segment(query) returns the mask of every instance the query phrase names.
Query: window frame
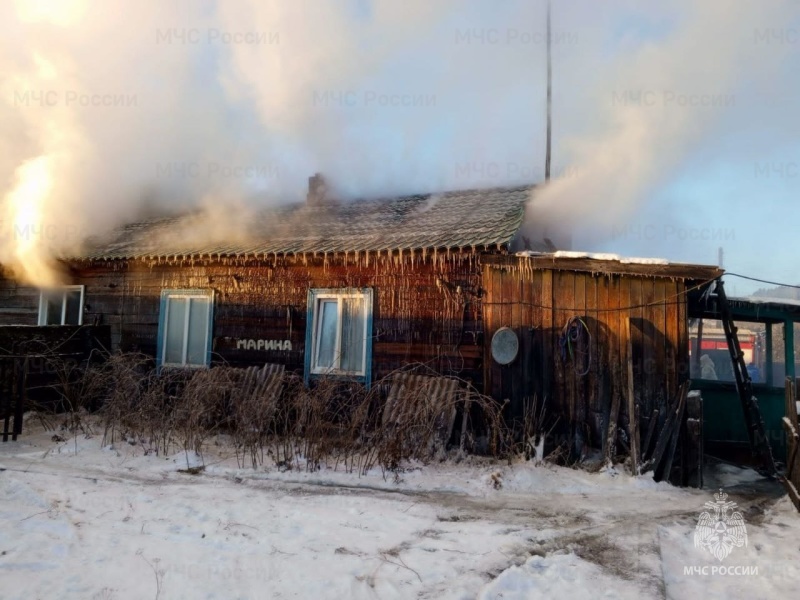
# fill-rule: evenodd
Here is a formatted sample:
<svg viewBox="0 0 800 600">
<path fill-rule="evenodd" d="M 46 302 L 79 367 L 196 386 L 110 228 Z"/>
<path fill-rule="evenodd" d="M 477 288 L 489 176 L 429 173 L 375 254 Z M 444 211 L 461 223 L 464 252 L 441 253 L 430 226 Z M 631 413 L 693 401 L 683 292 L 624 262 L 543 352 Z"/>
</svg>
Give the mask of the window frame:
<svg viewBox="0 0 800 600">
<path fill-rule="evenodd" d="M 329 376 L 365 382 L 368 387 L 371 380 L 372 352 L 373 289 L 369 288 L 312 288 L 308 293 L 305 358 L 305 380 L 307 385 L 311 377 Z M 363 300 L 364 337 L 362 349 L 363 354 L 361 369 L 354 371 L 345 371 L 338 368 L 341 363 L 341 345 L 343 321 L 342 316 L 345 298 L 358 298 Z M 321 333 L 321 307 L 323 302 L 337 300 L 337 324 L 334 351 L 334 361 L 337 366 L 332 368 L 318 366 L 318 359 L 321 345 L 319 341 Z"/>
<path fill-rule="evenodd" d="M 77 325 L 65 323 L 68 292 L 80 290 L 80 297 L 78 319 L 77 327 L 83 325 L 83 318 L 85 295 L 85 285 L 66 285 L 64 286 L 57 286 L 50 288 L 44 288 L 40 289 L 38 320 L 38 326 L 47 326 L 48 312 L 46 297 L 55 292 L 61 292 L 61 318 L 59 324 L 53 324 L 48 326 L 75 326 Z"/>
<path fill-rule="evenodd" d="M 161 292 L 160 308 L 158 326 L 157 351 L 157 364 L 159 368 L 189 368 L 196 369 L 209 367 L 211 363 L 211 353 L 213 337 L 214 305 L 215 296 L 214 290 L 202 289 L 168 289 Z M 203 364 L 195 363 L 187 363 L 188 357 L 188 330 L 191 313 L 191 302 L 189 302 L 189 308 L 186 312 L 182 341 L 183 349 L 182 355 L 183 363 L 169 363 L 165 362 L 169 314 L 168 310 L 170 299 L 192 299 L 197 298 L 207 300 L 209 304 L 205 334 L 205 360 Z"/>
</svg>

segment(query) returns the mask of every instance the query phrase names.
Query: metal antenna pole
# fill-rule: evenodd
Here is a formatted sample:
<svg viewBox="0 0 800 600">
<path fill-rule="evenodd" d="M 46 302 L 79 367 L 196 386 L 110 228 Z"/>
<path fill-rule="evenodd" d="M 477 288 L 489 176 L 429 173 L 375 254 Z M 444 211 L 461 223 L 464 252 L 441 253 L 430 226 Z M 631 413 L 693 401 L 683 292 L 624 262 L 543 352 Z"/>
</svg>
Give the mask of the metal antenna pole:
<svg viewBox="0 0 800 600">
<path fill-rule="evenodd" d="M 545 175 L 545 182 L 550 181 L 551 165 L 552 118 L 552 68 L 551 45 L 552 41 L 551 36 L 551 2 L 548 0 L 547 7 L 547 119 L 546 142 Z"/>
</svg>

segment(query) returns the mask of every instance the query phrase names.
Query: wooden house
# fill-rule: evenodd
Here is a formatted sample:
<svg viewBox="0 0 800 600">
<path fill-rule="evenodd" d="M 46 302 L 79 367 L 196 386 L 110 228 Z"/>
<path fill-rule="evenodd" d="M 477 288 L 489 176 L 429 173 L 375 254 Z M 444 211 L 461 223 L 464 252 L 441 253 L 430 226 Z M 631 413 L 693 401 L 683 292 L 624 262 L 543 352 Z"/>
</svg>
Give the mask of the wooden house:
<svg viewBox="0 0 800 600">
<path fill-rule="evenodd" d="M 647 419 L 654 407 L 663 406 L 688 376 L 687 294 L 722 274 L 717 268 L 561 252 L 544 243 L 522 252 L 525 209 L 532 187 L 501 188 L 341 203 L 326 200 L 321 180 L 314 177 L 306 202 L 265 210 L 252 219 L 246 240 L 221 244 L 172 242 L 170 236 L 188 217 L 157 219 L 124 227 L 82 255 L 63 260 L 70 274 L 70 287 L 40 292 L 7 279 L 0 281 L 0 324 L 33 325 L 97 324 L 110 327 L 113 350 L 148 352 L 163 366 L 205 367 L 220 362 L 242 366 L 276 362 L 310 380 L 323 375 L 345 376 L 369 384 L 405 365 L 422 362 L 438 373 L 460 377 L 499 401 L 508 400 L 508 417 L 520 417 L 533 397 L 543 400 L 547 411 L 585 433 L 587 443 L 598 446 L 614 395 L 627 392 L 629 359 L 640 419 Z M 499 363 L 492 354 L 492 340 L 500 329 L 512 344 Z"/>
</svg>

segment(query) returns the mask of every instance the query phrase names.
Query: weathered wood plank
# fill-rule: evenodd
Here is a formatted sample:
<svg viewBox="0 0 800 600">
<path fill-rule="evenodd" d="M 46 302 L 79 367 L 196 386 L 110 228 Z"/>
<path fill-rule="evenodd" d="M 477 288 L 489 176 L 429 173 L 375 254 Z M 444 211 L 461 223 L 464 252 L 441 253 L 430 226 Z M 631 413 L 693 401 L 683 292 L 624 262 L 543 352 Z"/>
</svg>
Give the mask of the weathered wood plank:
<svg viewBox="0 0 800 600">
<path fill-rule="evenodd" d="M 798 422 L 797 399 L 795 382 L 791 377 L 787 377 L 785 381 L 785 415 L 796 428 Z"/>
<path fill-rule="evenodd" d="M 660 335 L 656 329 L 657 324 L 654 319 L 654 312 L 652 305 L 655 301 L 654 285 L 652 280 L 642 280 L 642 289 L 643 318 L 641 322 L 642 328 L 643 383 L 642 404 L 644 411 L 651 415 L 654 409 L 667 406 L 657 402 L 660 384 L 658 375 L 660 371 L 657 362 L 657 335 Z M 666 412 L 662 410 L 659 415 L 660 423 L 664 420 Z"/>
<path fill-rule="evenodd" d="M 648 423 L 648 427 L 647 432 L 641 447 L 641 460 L 642 464 L 647 461 L 651 455 L 651 451 L 650 450 L 656 426 L 659 420 L 659 410 L 657 407 L 650 416 Z"/>
<path fill-rule="evenodd" d="M 667 397 L 673 395 L 678 389 L 679 384 L 678 377 L 678 345 L 680 337 L 679 332 L 679 318 L 678 305 L 679 299 L 677 282 L 666 280 L 663 287 L 665 298 L 665 370 Z"/>
<path fill-rule="evenodd" d="M 664 454 L 673 436 L 679 428 L 688 391 L 688 381 L 681 387 L 674 410 L 670 411 L 665 422 L 664 426 L 659 434 L 655 449 L 652 457 L 642 469 L 643 472 L 653 471 L 654 477 L 658 477 L 661 472 L 660 468 Z"/>
<path fill-rule="evenodd" d="M 618 389 L 612 392 L 612 402 L 610 410 L 607 431 L 607 435 L 605 443 L 605 451 L 604 453 L 606 465 L 611 465 L 616 454 L 617 427 L 621 403 L 621 395 Z"/>
<path fill-rule="evenodd" d="M 587 379 L 590 373 L 580 374 L 574 372 L 571 384 L 570 391 L 571 396 L 570 401 L 576 408 L 576 419 L 578 423 L 586 423 L 588 407 L 585 391 L 587 386 Z M 586 310 L 586 281 L 588 277 L 586 274 L 579 273 L 574 276 L 575 283 L 574 286 L 574 310 L 572 316 L 580 318 L 585 324 Z M 584 357 L 579 357 L 576 362 L 576 366 L 582 371 L 584 370 Z M 589 352 L 591 352 L 591 346 L 589 346 Z"/>
<path fill-rule="evenodd" d="M 703 488 L 704 457 L 703 436 L 703 400 L 700 391 L 694 390 L 687 395 L 686 412 L 686 446 L 685 459 L 682 465 L 682 485 Z"/>
<path fill-rule="evenodd" d="M 634 386 L 633 357 L 630 316 L 625 318 L 625 335 L 627 342 L 627 368 L 626 372 L 627 390 L 627 398 L 629 421 L 629 433 L 631 468 L 632 474 L 639 475 L 640 459 L 639 455 L 640 441 L 638 415 Z"/>
<path fill-rule="evenodd" d="M 557 336 L 554 330 L 554 316 L 553 271 L 543 271 L 541 276 L 542 328 L 544 338 L 543 343 L 543 361 L 542 365 L 543 385 L 548 407 L 555 413 L 557 408 L 553 378 L 554 366 L 554 361 L 558 360 L 556 352 Z"/>
<path fill-rule="evenodd" d="M 589 372 L 586 377 L 584 389 L 586 409 L 588 413 L 601 414 L 603 409 L 599 404 L 599 394 L 598 390 L 600 355 L 601 351 L 600 344 L 600 315 L 598 311 L 597 286 L 598 278 L 594 276 L 585 276 L 585 319 L 591 340 L 589 359 L 591 363 Z"/>
<path fill-rule="evenodd" d="M 673 427 L 672 435 L 668 445 L 668 448 L 664 457 L 664 464 L 661 473 L 660 479 L 669 481 L 672 476 L 672 467 L 681 432 L 683 428 L 685 408 L 688 392 L 689 382 L 687 381 L 681 387 L 681 398 L 679 401 L 676 416 L 676 421 Z"/>
<path fill-rule="evenodd" d="M 654 327 L 654 345 L 655 349 L 653 378 L 656 405 L 661 406 L 676 395 L 677 389 L 670 389 L 667 368 L 667 324 L 665 299 L 667 295 L 667 282 L 663 280 L 655 280 L 653 283 L 654 303 L 651 309 L 652 319 Z"/>
<path fill-rule="evenodd" d="M 572 363 L 560 344 L 560 338 L 567 320 L 572 316 L 572 312 L 566 309 L 573 307 L 574 299 L 574 274 L 560 271 L 556 271 L 553 275 L 553 296 L 555 300 L 553 314 L 554 328 L 553 333 L 554 351 L 557 357 L 555 361 L 556 367 L 554 371 L 556 385 L 554 386 L 555 404 L 563 414 L 567 414 L 570 425 L 575 423 L 575 407 L 570 402 L 570 395 L 568 389 L 567 377 L 571 379 L 574 372 Z"/>
<path fill-rule="evenodd" d="M 612 339 L 615 335 L 612 322 L 613 300 L 610 296 L 610 278 L 606 276 L 601 276 L 596 279 L 597 301 L 599 319 L 598 334 L 594 341 L 596 347 L 597 365 L 597 405 L 602 413 L 600 421 L 607 425 L 611 419 L 611 411 L 613 400 L 613 378 L 611 370 Z"/>
<path fill-rule="evenodd" d="M 502 269 L 493 269 L 492 273 L 494 293 L 495 300 L 492 306 L 492 317 L 493 327 L 489 332 L 489 336 L 486 342 L 491 343 L 491 338 L 497 330 L 507 324 L 504 320 L 504 314 L 507 309 L 510 316 L 510 308 L 506 309 L 504 305 L 506 301 L 504 283 L 506 272 Z M 509 397 L 506 388 L 508 381 L 504 380 L 502 367 L 495 361 L 492 358 L 490 362 L 492 373 L 493 385 L 492 392 L 492 396 L 500 400 L 505 400 Z"/>
</svg>

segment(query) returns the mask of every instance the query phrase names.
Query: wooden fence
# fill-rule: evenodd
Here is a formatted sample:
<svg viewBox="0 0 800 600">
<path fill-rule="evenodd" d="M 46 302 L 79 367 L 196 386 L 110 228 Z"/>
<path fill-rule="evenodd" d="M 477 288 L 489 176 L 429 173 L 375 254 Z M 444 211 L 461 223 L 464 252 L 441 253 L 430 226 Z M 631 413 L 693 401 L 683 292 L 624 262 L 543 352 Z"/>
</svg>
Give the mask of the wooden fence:
<svg viewBox="0 0 800 600">
<path fill-rule="evenodd" d="M 27 361 L 18 357 L 0 357 L 0 418 L 3 422 L 2 442 L 7 442 L 10 436 L 12 441 L 16 441 L 17 437 L 22 431 L 23 414 L 25 406 L 25 381 L 27 365 Z"/>
<path fill-rule="evenodd" d="M 98 356 L 110 346 L 110 329 L 106 326 L 0 326 L 0 420 L 3 424 L 2 441 L 16 440 L 22 431 L 24 411 L 36 406 L 55 410 L 59 409 L 60 395 L 57 387 L 62 381 L 65 372 L 80 370 L 94 353 Z"/>
</svg>

